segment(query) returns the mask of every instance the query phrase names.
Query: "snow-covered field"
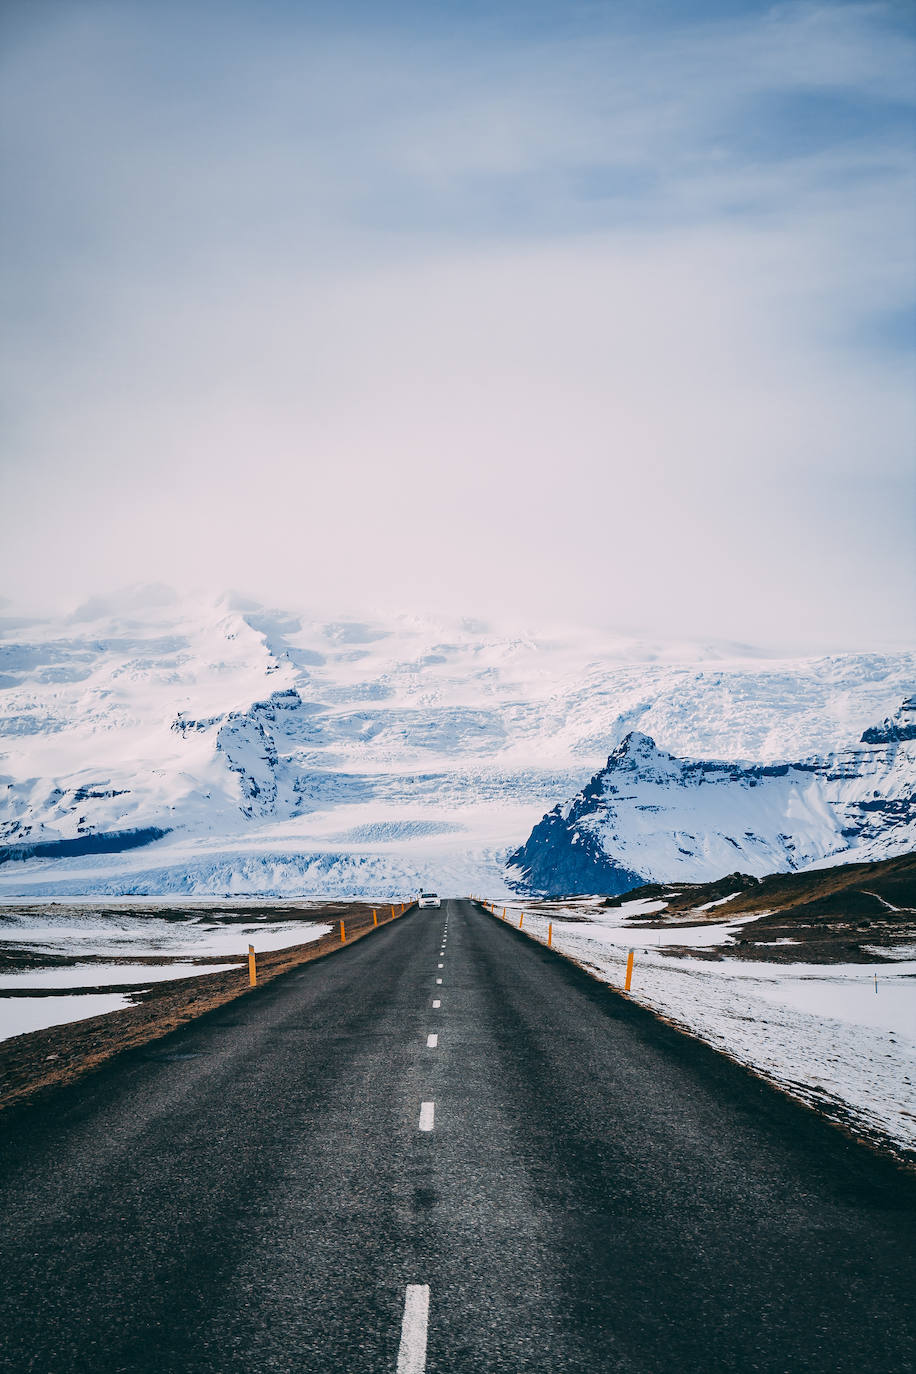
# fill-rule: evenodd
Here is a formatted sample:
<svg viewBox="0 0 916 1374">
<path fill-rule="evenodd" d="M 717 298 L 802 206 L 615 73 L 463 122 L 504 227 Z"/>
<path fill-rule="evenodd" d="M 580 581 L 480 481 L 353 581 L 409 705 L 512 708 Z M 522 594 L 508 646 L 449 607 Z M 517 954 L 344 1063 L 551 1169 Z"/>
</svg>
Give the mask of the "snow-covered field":
<svg viewBox="0 0 916 1374">
<path fill-rule="evenodd" d="M 662 904 L 633 901 L 611 911 L 586 900 L 579 904 L 507 906 L 507 918 L 516 922 L 524 909 L 524 929 L 536 938 L 546 939 L 549 922 L 553 922 L 553 946 L 613 986 L 623 987 L 628 949 L 635 951 L 631 997 L 868 1138 L 886 1140 L 901 1151 L 916 1152 L 916 959 L 876 960 L 875 964 L 790 964 L 730 959 L 712 960 L 664 954 L 671 945 L 699 948 L 725 945 L 738 922 L 695 925 L 679 921 L 664 929 L 630 924 L 633 916 L 649 921 Z"/>
<path fill-rule="evenodd" d="M 844 746 L 895 710 L 916 682 L 916 654 L 900 652 L 785 658 L 740 645 L 662 643 L 603 632 L 505 630 L 465 621 L 435 622 L 405 615 L 376 622 L 315 620 L 234 598 L 183 601 L 154 593 L 84 607 L 65 620 L 0 622 L 0 840 L 9 845 L 83 840 L 92 833 L 155 827 L 170 832 L 151 845 L 122 852 L 32 858 L 0 865 L 0 893 L 33 896 L 145 893 L 399 896 L 428 885 L 446 892 L 507 891 L 504 861 L 549 807 L 576 793 L 630 730 L 639 729 L 679 756 L 760 761 L 794 760 Z"/>
<path fill-rule="evenodd" d="M 326 923 L 304 919 L 275 920 L 276 902 L 269 913 L 234 912 L 229 904 L 215 912 L 211 909 L 166 917 L 142 902 L 129 909 L 102 912 L 89 903 L 59 909 L 18 904 L 12 909 L 0 907 L 0 1039 L 113 1011 L 131 1005 L 131 997 L 155 983 L 219 972 L 239 965 L 217 961 L 231 955 L 242 958 L 251 944 L 260 953 L 315 941 L 331 929 Z M 95 989 L 116 985 L 119 993 L 100 993 Z M 48 989 L 73 990 L 60 996 L 48 995 Z"/>
<path fill-rule="evenodd" d="M 236 912 L 229 903 L 215 912 L 211 904 L 199 914 L 187 909 L 179 916 L 166 917 L 138 903 L 134 910 L 98 911 L 95 901 L 55 910 L 45 905 L 31 906 L 18 902 L 12 907 L 0 906 L 0 952 L 27 948 L 52 955 L 186 959 L 201 959 L 246 953 L 250 942 L 259 953 L 319 939 L 331 927 L 308 919 L 271 920 L 270 913 L 252 915 L 252 906 L 246 903 L 245 913 Z M 271 902 L 270 911 L 276 912 L 277 902 Z M 298 911 L 303 904 L 297 902 L 291 910 Z"/>
</svg>

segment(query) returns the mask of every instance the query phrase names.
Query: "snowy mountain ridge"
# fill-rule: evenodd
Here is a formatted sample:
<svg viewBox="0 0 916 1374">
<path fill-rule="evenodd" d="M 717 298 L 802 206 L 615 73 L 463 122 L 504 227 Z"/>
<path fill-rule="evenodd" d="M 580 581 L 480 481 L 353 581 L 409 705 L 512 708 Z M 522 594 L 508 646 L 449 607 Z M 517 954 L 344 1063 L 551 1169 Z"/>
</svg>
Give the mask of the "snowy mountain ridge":
<svg viewBox="0 0 916 1374">
<path fill-rule="evenodd" d="M 839 654 L 813 659 L 777 659 L 732 646 L 666 645 L 590 631 L 504 633 L 472 621 L 435 623 L 406 616 L 370 621 L 312 619 L 227 597 L 209 602 L 151 596 L 123 604 L 96 604 L 63 621 L 0 621 L 0 843 L 36 857 L 0 865 L 0 892 L 33 894 L 149 891 L 382 894 L 428 884 L 450 891 L 505 890 L 504 859 L 559 797 L 572 795 L 634 729 L 662 741 L 675 755 L 767 763 L 827 754 L 892 712 L 916 684 L 916 654 Z M 118 854 L 97 851 L 104 837 L 130 833 L 155 840 Z M 53 857 L 62 841 L 71 853 Z"/>
<path fill-rule="evenodd" d="M 520 890 L 551 895 L 600 892 L 619 894 L 646 882 L 707 882 L 733 870 L 759 875 L 845 860 L 876 860 L 916 849 L 916 697 L 906 698 L 893 717 L 864 731 L 857 746 L 794 763 L 753 765 L 679 758 L 658 748 L 653 739 L 635 730 L 613 751 L 606 764 L 574 798 L 551 809 L 533 829 L 528 841 L 509 857 L 511 879 Z"/>
</svg>

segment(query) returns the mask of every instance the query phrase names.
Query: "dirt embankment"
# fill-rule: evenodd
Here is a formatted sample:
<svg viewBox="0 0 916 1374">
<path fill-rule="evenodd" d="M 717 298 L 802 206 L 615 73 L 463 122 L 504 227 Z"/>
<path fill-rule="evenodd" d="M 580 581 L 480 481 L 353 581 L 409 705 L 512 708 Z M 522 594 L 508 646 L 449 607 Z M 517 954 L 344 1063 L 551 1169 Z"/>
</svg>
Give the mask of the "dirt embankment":
<svg viewBox="0 0 916 1374">
<path fill-rule="evenodd" d="M 647 918 L 634 915 L 630 920 L 641 928 L 669 930 L 674 923 L 685 928 L 752 916 L 736 929 L 728 945 L 698 948 L 688 942 L 683 946 L 668 945 L 663 952 L 672 958 L 687 954 L 694 958 L 717 959 L 724 957 L 787 963 L 874 963 L 878 960 L 910 957 L 916 942 L 916 854 L 911 853 L 891 859 L 803 872 L 773 874 L 760 879 L 738 872 L 706 884 L 650 884 L 604 902 L 606 908 L 618 908 L 636 899 L 664 901 L 664 910 Z"/>
<path fill-rule="evenodd" d="M 157 1040 L 190 1020 L 235 999 L 257 992 L 250 987 L 247 959 L 241 955 L 237 968 L 207 975 L 169 980 L 138 995 L 135 1006 L 84 1020 L 31 1032 L 0 1042 L 0 1110 L 79 1077 L 120 1052 Z M 308 918 L 320 924 L 333 923 L 333 931 L 315 941 L 257 955 L 257 983 L 260 987 L 292 969 L 341 949 L 339 921 L 345 922 L 346 944 L 369 935 L 375 930 L 371 905 L 334 903 L 325 908 L 309 907 Z M 390 906 L 377 908 L 380 927 L 393 921 Z"/>
</svg>

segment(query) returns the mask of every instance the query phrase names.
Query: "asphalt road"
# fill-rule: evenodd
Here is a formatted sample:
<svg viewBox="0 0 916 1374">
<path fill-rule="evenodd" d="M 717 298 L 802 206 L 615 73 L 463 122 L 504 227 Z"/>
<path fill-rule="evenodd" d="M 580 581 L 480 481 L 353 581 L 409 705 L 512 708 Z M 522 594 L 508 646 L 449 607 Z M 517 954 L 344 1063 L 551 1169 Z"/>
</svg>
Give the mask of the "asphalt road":
<svg viewBox="0 0 916 1374">
<path fill-rule="evenodd" d="M 48 1374 L 307 1372 L 382 1374 L 423 1369 L 434 1373 L 636 1371 L 907 1371 L 916 1364 L 916 1182 L 716 1054 L 677 1033 L 464 901 L 414 913 L 325 960 L 294 972 L 10 1118 L 3 1128 L 0 1369 Z M 432 1103 L 432 1130 L 419 1130 L 423 1103 Z"/>
</svg>

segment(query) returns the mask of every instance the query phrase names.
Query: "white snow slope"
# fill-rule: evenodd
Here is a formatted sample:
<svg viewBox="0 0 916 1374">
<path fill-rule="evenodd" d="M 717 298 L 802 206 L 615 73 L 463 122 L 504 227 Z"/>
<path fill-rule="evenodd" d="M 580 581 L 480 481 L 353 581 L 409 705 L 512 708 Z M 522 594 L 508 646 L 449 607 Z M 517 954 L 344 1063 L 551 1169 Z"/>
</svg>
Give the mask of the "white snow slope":
<svg viewBox="0 0 916 1374">
<path fill-rule="evenodd" d="M 839 655 L 803 660 L 772 659 L 740 646 L 660 645 L 596 634 L 504 635 L 472 622 L 436 624 L 406 616 L 376 623 L 314 621 L 233 598 L 180 602 L 164 593 L 87 606 L 65 621 L 0 622 L 0 841 L 23 855 L 33 846 L 151 827 L 170 832 L 153 843 L 118 853 L 38 854 L 0 864 L 0 893 L 28 896 L 153 893 L 386 896 L 430 886 L 449 893 L 506 891 L 505 859 L 549 807 L 581 786 L 627 733 L 637 727 L 673 751 L 700 758 L 776 761 L 826 753 L 894 711 L 916 682 L 916 654 Z"/>
</svg>

